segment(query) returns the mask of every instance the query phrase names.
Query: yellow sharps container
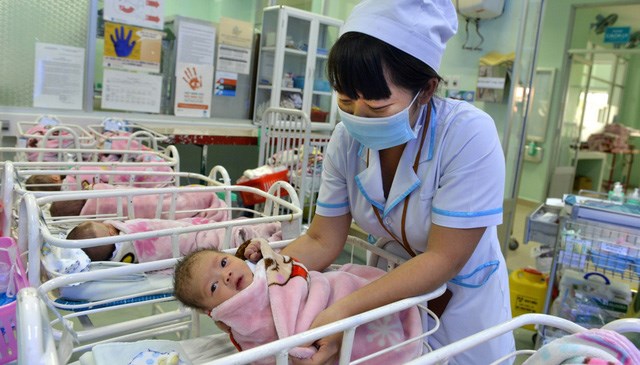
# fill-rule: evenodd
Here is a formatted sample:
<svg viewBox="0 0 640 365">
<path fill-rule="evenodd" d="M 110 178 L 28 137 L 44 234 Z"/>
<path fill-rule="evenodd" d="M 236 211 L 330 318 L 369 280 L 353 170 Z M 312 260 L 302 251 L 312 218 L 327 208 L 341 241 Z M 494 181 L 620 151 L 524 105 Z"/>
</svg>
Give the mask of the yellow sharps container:
<svg viewBox="0 0 640 365">
<path fill-rule="evenodd" d="M 548 286 L 547 276 L 539 271 L 531 268 L 524 268 L 513 271 L 510 275 L 510 299 L 513 318 L 526 313 L 542 313 L 544 307 L 544 303 Z M 535 330 L 534 325 L 528 325 L 523 327 L 530 330 Z"/>
</svg>

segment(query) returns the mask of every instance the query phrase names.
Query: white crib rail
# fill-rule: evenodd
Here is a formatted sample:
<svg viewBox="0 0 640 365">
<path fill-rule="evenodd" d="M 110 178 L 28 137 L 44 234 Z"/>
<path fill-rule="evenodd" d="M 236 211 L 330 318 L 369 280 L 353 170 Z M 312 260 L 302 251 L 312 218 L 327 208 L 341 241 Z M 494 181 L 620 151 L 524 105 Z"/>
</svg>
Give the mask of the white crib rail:
<svg viewBox="0 0 640 365">
<path fill-rule="evenodd" d="M 18 363 L 28 365 L 56 365 L 60 364 L 56 347 L 44 302 L 39 297 L 36 288 L 28 287 L 20 290 L 17 296 L 17 310 L 16 310 L 18 341 Z"/>
<path fill-rule="evenodd" d="M 44 134 L 32 134 L 25 130 L 25 127 L 32 127 L 38 124 L 37 123 L 31 122 L 17 122 L 18 136 L 18 144 L 26 143 L 30 139 L 34 139 L 39 142 L 43 142 L 41 146 L 46 147 L 48 140 L 56 140 L 61 150 L 64 142 L 71 142 L 68 147 L 72 147 L 75 149 L 90 148 L 94 148 L 96 144 L 96 140 L 92 134 L 80 125 L 68 124 L 62 124 L 49 127 Z M 42 159 L 42 153 L 37 158 Z M 53 133 L 59 133 L 56 135 Z"/>
<path fill-rule="evenodd" d="M 183 178 L 195 184 L 211 186 L 222 185 L 230 185 L 230 178 L 227 171 L 221 166 L 215 166 L 207 177 L 198 173 L 180 172 L 150 171 L 127 171 L 105 170 L 70 170 L 48 169 L 28 170 L 18 169 L 17 171 L 12 167 L 18 183 L 13 183 L 15 191 L 22 195 L 30 192 L 37 197 L 54 194 L 77 193 L 83 189 L 82 182 L 76 179 L 76 190 L 46 191 L 35 191 L 29 188 L 35 186 L 25 186 L 24 180 L 33 173 L 40 175 L 92 176 L 95 177 L 93 182 L 101 182 L 106 179 L 105 183 L 115 185 L 119 188 L 127 188 L 135 185 L 142 188 L 146 184 L 153 185 L 148 188 L 158 188 L 158 186 L 152 186 L 158 182 L 136 182 L 134 178 L 147 177 L 165 177 L 172 184 L 164 187 L 176 187 L 180 186 L 180 179 Z M 129 177 L 127 182 L 118 183 L 112 179 L 120 176 L 125 176 Z M 4 163 L 12 165 L 12 163 L 8 161 Z M 58 184 L 62 188 L 62 183 Z"/>
<path fill-rule="evenodd" d="M 69 127 L 65 126 L 57 126 L 47 130 L 41 139 L 43 148 L 46 148 L 48 140 L 57 140 L 59 146 L 58 151 L 58 159 L 60 160 L 65 153 L 66 148 L 62 147 L 64 141 L 69 140 L 73 141 L 71 145 L 75 150 L 75 157 L 77 161 L 82 161 L 82 155 L 78 150 L 84 147 L 95 147 L 95 140 L 91 137 L 86 146 L 83 146 L 80 142 L 80 138 L 76 132 L 76 131 Z M 43 161 L 44 153 L 39 153 L 37 159 L 38 162 Z M 68 136 L 66 136 L 60 132 L 67 132 Z M 54 137 L 53 133 L 60 133 Z"/>
<path fill-rule="evenodd" d="M 292 203 L 283 199 L 258 189 L 244 186 L 223 186 L 191 187 L 187 192 L 222 192 L 226 194 L 235 191 L 245 191 L 263 196 L 271 204 L 265 205 L 265 210 L 261 216 L 245 220 L 231 220 L 185 227 L 99 238 L 79 240 L 69 240 L 60 238 L 50 230 L 49 226 L 41 217 L 39 206 L 56 201 L 74 200 L 78 198 L 77 193 L 68 193 L 52 194 L 36 199 L 34 195 L 30 193 L 24 194 L 19 211 L 19 225 L 18 246 L 21 252 L 29 251 L 29 279 L 32 286 L 40 285 L 40 259 L 42 242 L 47 242 L 52 245 L 64 248 L 79 248 L 96 246 L 124 241 L 144 239 L 162 236 L 172 236 L 174 257 L 178 256 L 177 242 L 180 234 L 217 229 L 226 229 L 224 245 L 228 247 L 232 227 L 262 223 L 281 222 L 283 232 L 300 232 L 300 224 L 302 211 L 299 207 L 294 189 L 287 182 L 282 182 L 279 187 L 286 189 L 292 199 Z M 171 188 L 106 190 L 98 191 L 83 191 L 84 199 L 116 197 L 121 199 L 129 204 L 128 211 L 133 211 L 132 203 L 135 196 L 164 194 L 172 196 L 172 210 L 175 214 L 175 202 L 178 195 L 185 192 L 184 188 Z M 287 211 L 280 214 L 281 207 Z M 58 222 L 64 222 L 61 218 Z"/>
<path fill-rule="evenodd" d="M 101 270 L 64 275 L 50 280 L 37 287 L 30 287 L 18 293 L 18 335 L 19 353 L 25 356 L 19 356 L 19 364 L 58 364 L 47 360 L 62 358 L 58 363 L 65 363 L 69 354 L 66 349 L 73 346 L 73 352 L 83 352 L 100 343 L 119 341 L 133 341 L 172 332 L 187 330 L 192 326 L 192 333 L 196 336 L 200 335 L 196 311 L 180 306 L 175 310 L 165 313 L 155 314 L 127 321 L 88 329 L 76 330 L 64 324 L 70 319 L 95 313 L 124 309 L 138 305 L 148 305 L 151 301 L 118 305 L 114 307 L 101 308 L 63 315 L 59 311 L 59 305 L 53 302 L 53 298 L 50 294 L 66 286 L 85 282 L 156 271 L 174 267 L 178 259 L 174 258 L 136 264 L 121 264 L 116 267 Z M 270 242 L 273 248 L 281 248 L 287 245 L 290 241 Z M 165 302 L 175 299 L 171 296 L 157 300 Z M 57 319 L 50 321 L 49 314 L 53 314 Z M 89 304 L 98 306 L 99 302 L 93 302 Z M 235 249 L 230 249 L 225 252 L 234 252 Z M 72 337 L 75 343 L 68 343 Z M 47 359 L 43 363 L 37 359 Z M 61 329 L 54 328 L 57 324 Z M 145 294 L 140 292 L 138 296 Z"/>
<path fill-rule="evenodd" d="M 168 160 L 173 161 L 174 165 L 173 166 L 174 171 L 181 171 L 180 168 L 180 159 L 179 154 L 177 148 L 173 145 L 169 145 L 162 151 L 162 155 Z"/>
<path fill-rule="evenodd" d="M 468 337 L 435 350 L 411 361 L 406 365 L 420 365 L 435 364 L 439 363 L 465 351 L 482 344 L 492 339 L 526 325 L 540 325 L 553 327 L 571 333 L 578 333 L 588 330 L 568 320 L 559 317 L 543 314 L 530 313 L 518 316 L 506 322 L 484 330 Z M 630 318 L 616 320 L 601 328 L 613 330 L 621 333 L 626 332 L 640 332 L 640 319 Z M 534 351 L 521 352 L 517 351 L 491 363 L 497 365 L 521 353 L 530 353 Z"/>
<path fill-rule="evenodd" d="M 46 148 L 0 147 L 0 153 L 12 153 L 18 155 L 28 153 L 62 153 L 76 156 L 76 161 L 69 161 L 65 159 L 58 161 L 38 161 L 14 160 L 14 166 L 19 166 L 29 168 L 35 168 L 39 167 L 48 168 L 69 169 L 71 164 L 74 166 L 97 166 L 104 167 L 127 166 L 137 166 L 141 162 L 114 161 L 104 162 L 98 161 L 98 156 L 106 154 L 114 154 L 134 156 L 152 155 L 158 157 L 158 161 L 143 162 L 148 166 L 167 166 L 172 167 L 175 171 L 179 171 L 179 155 L 175 146 L 171 145 L 162 151 L 120 150 L 105 150 L 92 148 L 72 149 Z M 78 159 L 77 155 L 86 156 L 92 156 L 89 160 Z"/>
<path fill-rule="evenodd" d="M 117 276 L 125 276 L 173 267 L 178 260 L 174 258 L 147 263 L 122 265 L 118 267 L 96 271 L 65 275 L 48 281 L 36 289 L 30 288 L 20 292 L 19 297 L 26 300 L 19 302 L 19 312 L 30 319 L 18 323 L 19 345 L 28 346 L 32 340 L 34 345 L 30 349 L 29 359 L 54 358 L 62 355 L 53 343 L 60 347 L 67 330 L 66 336 L 73 335 L 79 344 L 74 348 L 75 352 L 88 350 L 96 344 L 115 341 L 140 339 L 155 333 L 156 329 L 144 330 L 155 326 L 159 327 L 189 315 L 188 310 L 164 315 L 156 315 L 92 329 L 76 331 L 62 326 L 62 330 L 53 328 L 54 324 L 73 318 L 74 314 L 62 316 L 57 314 L 59 319 L 48 323 L 45 304 L 54 314 L 58 311 L 53 305 L 50 293 L 71 284 Z M 206 365 L 219 364 L 247 364 L 257 360 L 275 356 L 278 364 L 287 364 L 288 350 L 295 347 L 308 344 L 318 339 L 340 332 L 344 332 L 339 364 L 349 364 L 356 327 L 371 321 L 416 306 L 424 308 L 423 303 L 441 295 L 446 290 L 444 285 L 433 292 L 399 301 L 308 331 L 264 345 L 206 363 Z M 350 236 L 347 243 L 366 250 L 372 245 Z M 350 364 L 358 364 L 374 356 L 396 349 L 405 343 L 401 343 L 380 352 L 355 361 Z M 410 340 L 421 341 L 438 329 L 439 321 L 436 317 L 436 324 L 434 328 Z M 280 241 L 269 244 L 275 248 L 282 248 L 291 241 Z M 129 335 L 125 333 L 139 331 Z"/>
<path fill-rule="evenodd" d="M 37 197 L 67 193 L 84 194 L 81 180 L 76 178 L 77 191 L 31 191 L 24 183 L 27 177 L 33 174 L 46 175 L 94 176 L 112 183 L 117 176 L 129 176 L 128 185 L 134 185 L 134 177 L 167 177 L 171 182 L 173 186 L 180 186 L 181 178 L 192 184 L 196 183 L 209 186 L 230 185 L 230 176 L 223 166 L 214 166 L 208 176 L 194 173 L 176 171 L 172 172 L 156 171 L 122 171 L 97 169 L 93 170 L 85 170 L 51 169 L 51 167 L 43 167 L 38 163 L 19 163 L 17 167 L 13 161 L 5 161 L 2 165 L 2 193 L 4 208 L 1 215 L 2 219 L 2 231 L 6 235 L 11 235 L 10 230 L 15 224 L 13 215 L 18 213 L 20 199 L 24 194 L 30 193 Z M 225 202 L 229 208 L 231 204 L 231 196 L 230 192 L 225 192 Z M 136 185 L 144 185 L 144 182 L 135 182 Z M 136 166 L 146 166 L 143 162 Z"/>
<path fill-rule="evenodd" d="M 306 113 L 296 109 L 273 107 L 264 110 L 261 121 L 261 127 L 258 165 L 286 166 L 288 170 L 289 181 L 296 189 L 302 207 L 308 206 L 307 222 L 311 221 L 313 208 L 315 204 L 315 195 L 319 189 L 320 181 L 320 175 L 314 173 L 318 166 L 318 154 L 314 154 L 314 151 L 323 153 L 328 143 L 330 136 L 326 134 L 321 134 L 312 130 L 312 124 Z M 271 157 L 279 155 L 284 161 L 269 161 Z M 307 176 L 307 168 L 313 169 L 311 175 Z M 315 157 L 308 166 L 311 155 Z"/>
<path fill-rule="evenodd" d="M 1 213 L 2 220 L 1 224 L 3 234 L 7 236 L 11 235 L 10 229 L 11 229 L 13 206 L 13 201 L 15 181 L 15 171 L 13 165 L 8 161 L 4 161 L 2 173 L 2 201 L 4 205 Z"/>
<path fill-rule="evenodd" d="M 380 318 L 412 307 L 421 305 L 427 301 L 441 296 L 446 289 L 444 285 L 430 293 L 402 300 L 341 320 L 279 340 L 218 359 L 201 364 L 202 365 L 225 365 L 248 364 L 275 356 L 277 365 L 285 365 L 289 363 L 288 352 L 295 347 L 308 345 L 319 339 L 338 333 L 343 332 L 343 340 L 341 345 L 339 365 L 351 364 L 355 365 L 404 345 L 402 343 L 366 357 L 350 362 L 351 355 L 355 333 L 357 327 Z M 419 337 L 426 337 L 437 329 L 437 327 Z M 413 340 L 419 340 L 419 338 L 414 338 Z"/>
<path fill-rule="evenodd" d="M 110 140 L 114 141 L 118 140 L 127 142 L 127 149 L 130 149 L 131 145 L 134 141 L 142 144 L 146 141 L 150 145 L 146 146 L 154 150 L 158 150 L 158 143 L 166 142 L 169 137 L 137 124 L 128 124 L 125 128 L 130 128 L 134 130 L 128 135 L 107 135 L 103 125 L 89 125 L 87 128 L 95 137 L 99 141 L 105 141 Z"/>
</svg>

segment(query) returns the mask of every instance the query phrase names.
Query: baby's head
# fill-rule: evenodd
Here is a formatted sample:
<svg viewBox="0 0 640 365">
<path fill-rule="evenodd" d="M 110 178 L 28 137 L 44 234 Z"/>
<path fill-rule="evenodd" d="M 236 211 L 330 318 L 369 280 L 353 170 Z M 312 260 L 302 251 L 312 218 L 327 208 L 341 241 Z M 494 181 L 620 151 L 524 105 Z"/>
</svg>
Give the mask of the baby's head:
<svg viewBox="0 0 640 365">
<path fill-rule="evenodd" d="M 86 202 L 86 198 L 82 200 L 60 201 L 56 201 L 52 202 L 49 210 L 52 217 L 79 216 Z"/>
<path fill-rule="evenodd" d="M 59 175 L 31 175 L 26 181 L 26 189 L 32 191 L 60 191 L 61 187 L 62 177 Z"/>
<path fill-rule="evenodd" d="M 80 224 L 72 229 L 67 235 L 67 239 L 79 240 L 115 236 L 119 234 L 119 230 L 112 225 L 105 223 L 92 221 L 88 221 Z M 92 261 L 108 261 L 112 256 L 115 249 L 115 244 L 108 244 L 99 246 L 87 247 L 82 248 L 82 249 Z"/>
<path fill-rule="evenodd" d="M 174 279 L 174 296 L 185 305 L 199 310 L 208 314 L 211 310 L 235 295 L 250 285 L 253 281 L 253 273 L 245 261 L 230 254 L 220 252 L 213 249 L 204 249 L 192 253 L 179 260 L 175 268 Z"/>
</svg>

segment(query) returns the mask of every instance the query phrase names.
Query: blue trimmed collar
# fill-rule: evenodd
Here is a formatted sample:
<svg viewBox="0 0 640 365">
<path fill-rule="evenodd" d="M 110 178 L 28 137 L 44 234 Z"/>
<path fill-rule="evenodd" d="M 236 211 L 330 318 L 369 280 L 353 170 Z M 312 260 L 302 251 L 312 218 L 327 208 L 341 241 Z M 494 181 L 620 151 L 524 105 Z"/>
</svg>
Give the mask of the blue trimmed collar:
<svg viewBox="0 0 640 365">
<path fill-rule="evenodd" d="M 382 185 L 380 160 L 378 151 L 370 150 L 363 146 L 359 147 L 358 156 L 366 165 L 368 157 L 368 166 L 355 177 L 356 184 L 361 193 L 370 204 L 383 212 L 383 217 L 386 217 L 391 211 L 395 207 L 417 188 L 421 185 L 421 181 L 413 170 L 413 164 L 420 140 L 416 138 L 407 143 L 400 160 L 396 173 L 396 177 L 400 176 L 402 178 L 394 178 L 389 194 L 388 199 L 385 200 Z M 420 162 L 428 161 L 432 159 L 435 140 L 436 120 L 435 105 L 432 104 L 432 113 L 427 133 L 425 144 Z M 419 136 L 424 123 L 423 113 L 426 113 L 426 104 L 422 109 L 421 113 L 418 119 L 419 123 L 414 127 L 414 132 Z M 424 148 L 428 151 L 425 155 Z"/>
</svg>

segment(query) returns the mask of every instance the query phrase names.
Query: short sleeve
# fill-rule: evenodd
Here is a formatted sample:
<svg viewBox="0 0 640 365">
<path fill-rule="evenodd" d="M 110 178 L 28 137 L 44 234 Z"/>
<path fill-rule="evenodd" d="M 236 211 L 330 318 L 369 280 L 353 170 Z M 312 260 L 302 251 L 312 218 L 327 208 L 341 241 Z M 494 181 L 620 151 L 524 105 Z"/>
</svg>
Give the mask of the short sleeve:
<svg viewBox="0 0 640 365">
<path fill-rule="evenodd" d="M 505 175 L 505 164 L 503 152 L 493 120 L 485 113 L 471 106 L 461 106 L 462 111 L 456 111 L 445 133 L 442 145 L 439 183 L 433 198 L 432 211 L 432 223 L 453 228 L 474 228 L 498 225 L 502 223 Z"/>
<path fill-rule="evenodd" d="M 335 129 L 329 142 L 323 160 L 323 165 L 322 180 L 316 203 L 316 214 L 329 217 L 341 216 L 350 212 L 347 182 L 346 150 L 348 143 L 348 136 L 346 130 L 342 124 L 338 124 Z"/>
</svg>

